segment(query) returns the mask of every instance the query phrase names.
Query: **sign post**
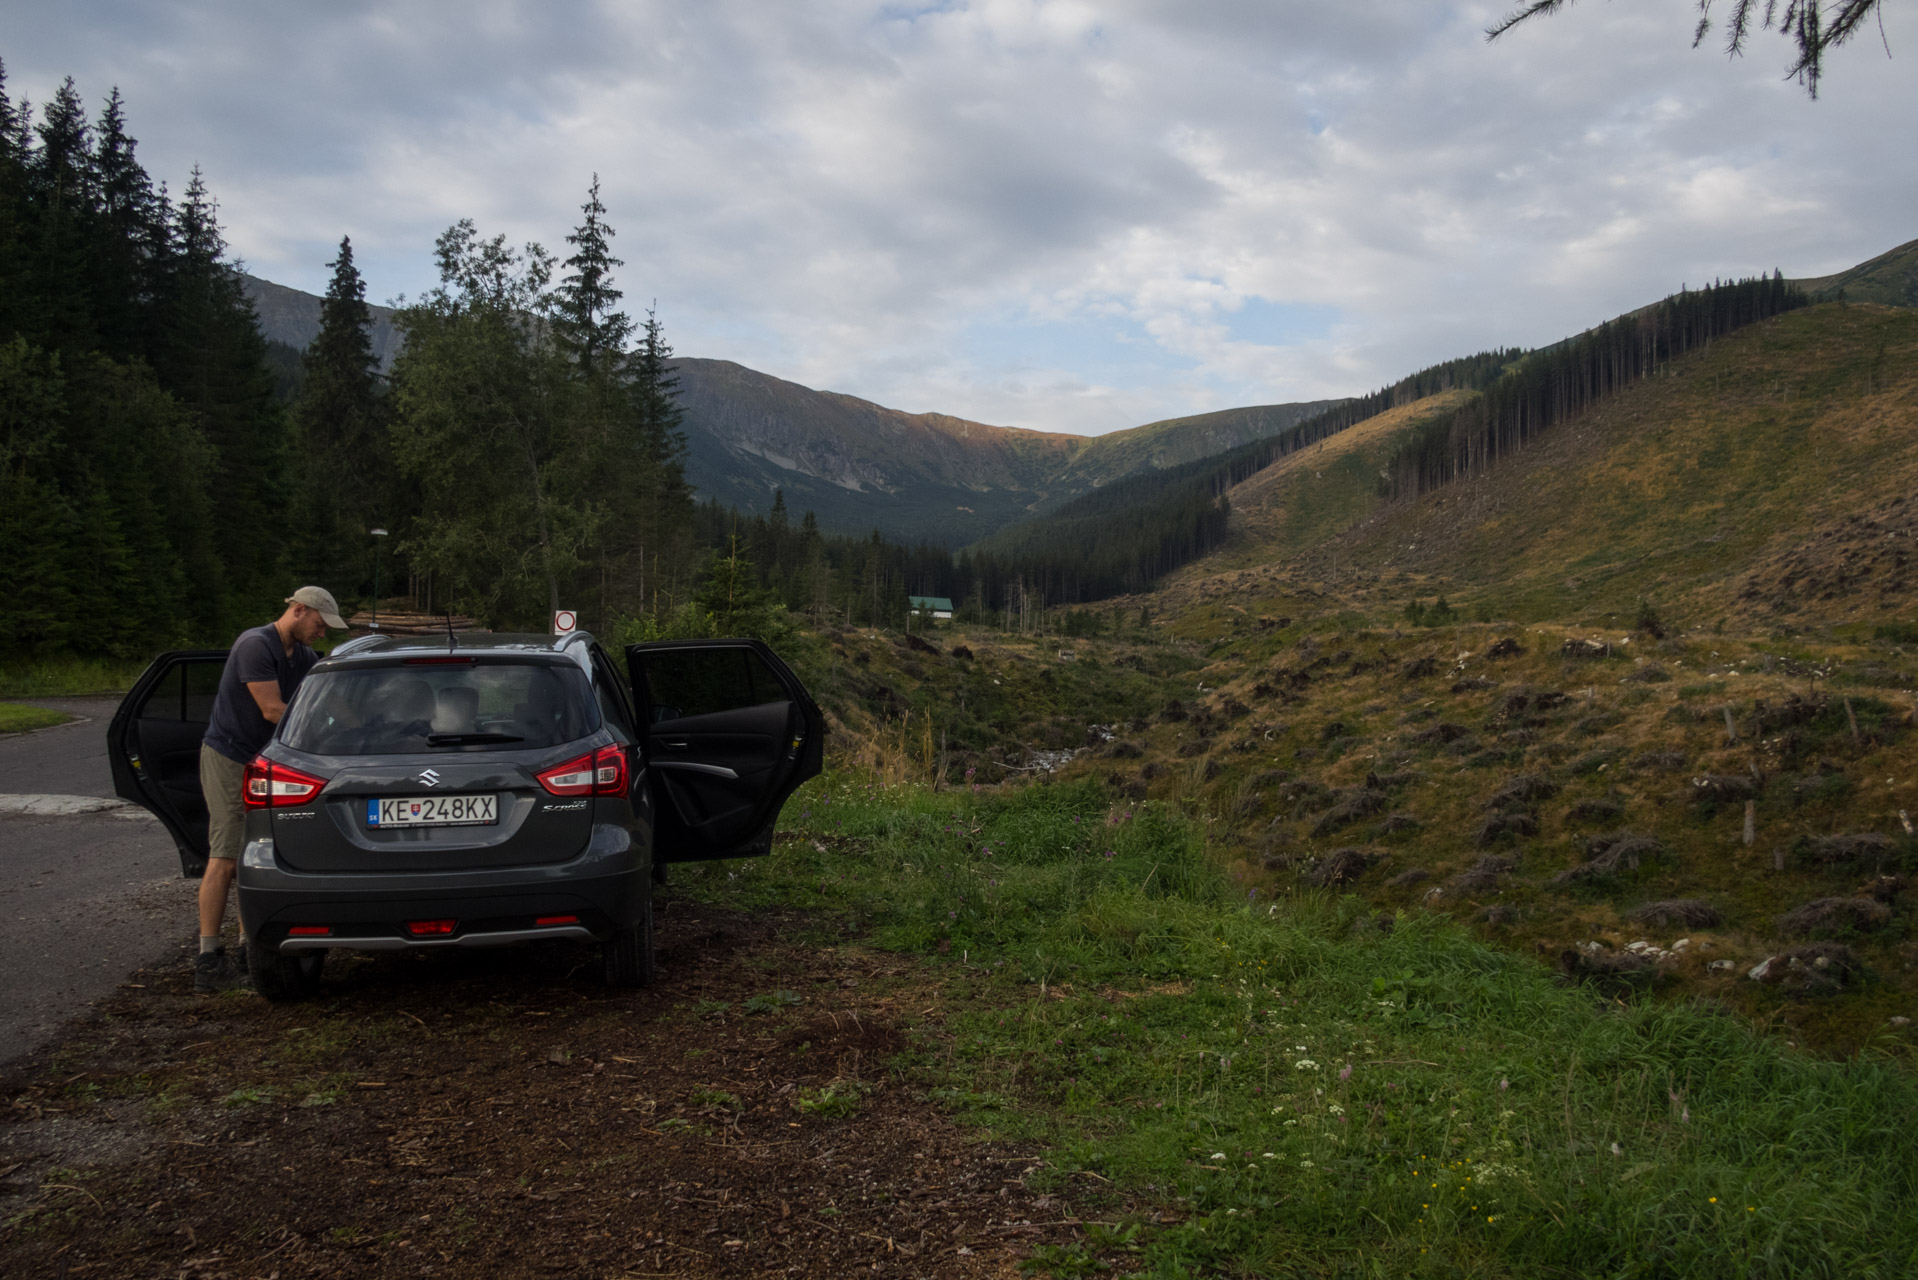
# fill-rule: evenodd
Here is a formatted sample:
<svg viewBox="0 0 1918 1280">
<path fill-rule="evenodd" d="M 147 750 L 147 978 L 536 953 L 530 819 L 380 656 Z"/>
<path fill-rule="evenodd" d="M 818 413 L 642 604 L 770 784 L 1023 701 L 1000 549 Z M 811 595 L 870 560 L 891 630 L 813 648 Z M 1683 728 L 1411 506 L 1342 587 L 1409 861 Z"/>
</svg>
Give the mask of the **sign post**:
<svg viewBox="0 0 1918 1280">
<path fill-rule="evenodd" d="M 571 634 L 577 630 L 577 616 L 576 611 L 565 609 L 555 610 L 553 617 L 553 635 L 558 636 L 563 636 Z"/>
</svg>

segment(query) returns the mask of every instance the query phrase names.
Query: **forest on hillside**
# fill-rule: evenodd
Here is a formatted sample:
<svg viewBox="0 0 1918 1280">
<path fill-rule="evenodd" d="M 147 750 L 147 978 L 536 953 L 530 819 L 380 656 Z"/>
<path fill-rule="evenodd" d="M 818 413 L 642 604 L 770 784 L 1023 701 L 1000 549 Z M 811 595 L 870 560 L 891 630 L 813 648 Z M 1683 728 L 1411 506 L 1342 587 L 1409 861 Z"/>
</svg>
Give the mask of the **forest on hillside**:
<svg viewBox="0 0 1918 1280">
<path fill-rule="evenodd" d="M 1432 366 L 1367 395 L 1339 403 L 1283 431 L 1205 460 L 1117 481 L 1071 501 L 1049 515 L 1010 528 L 960 553 L 954 570 L 957 594 L 982 601 L 1033 596 L 1055 605 L 1076 605 L 1147 590 L 1163 575 L 1206 554 L 1224 541 L 1229 527 L 1229 490 L 1278 460 L 1398 406 L 1453 388 L 1477 389 L 1495 382 L 1524 353 L 1514 349 L 1485 352 Z"/>
<path fill-rule="evenodd" d="M 1390 494 L 1406 497 L 1486 465 L 1688 349 L 1804 301 L 1778 275 L 1690 290 L 1541 352 L 1491 351 L 1434 366 L 1225 454 L 1115 482 L 961 551 L 822 533 L 811 511 L 794 519 L 782 496 L 761 516 L 696 502 L 688 484 L 671 348 L 658 315 L 624 312 L 611 224 L 594 178 L 561 254 L 455 223 L 433 245 L 439 284 L 395 316 L 405 343 L 388 376 L 380 374 L 350 237 L 338 243 L 318 336 L 304 353 L 266 343 L 221 232 L 217 200 L 197 168 L 177 198 L 143 169 L 117 89 L 91 118 L 71 78 L 39 109 L 10 99 L 0 65 L 0 600 L 0 660 L 68 653 L 137 657 L 171 644 L 218 643 L 274 614 L 293 586 L 317 581 L 351 609 L 383 593 L 501 627 L 543 630 L 552 608 L 576 608 L 590 628 L 624 636 L 779 631 L 801 616 L 816 625 L 906 625 L 911 595 L 951 598 L 964 618 L 1016 628 L 1091 625 L 1081 606 L 1139 591 L 1218 546 L 1229 532 L 1229 489 L 1277 460 L 1397 406 L 1453 387 L 1480 392 L 1457 416 L 1417 435 L 1392 462 Z"/>
<path fill-rule="evenodd" d="M 1419 431 L 1392 458 L 1387 492 L 1393 497 L 1413 497 L 1464 476 L 1479 473 L 1549 429 L 1655 372 L 1673 359 L 1736 330 L 1807 304 L 1805 294 L 1775 271 L 1772 275 L 1716 283 L 1699 290 L 1687 290 L 1531 355 L 1485 386 L 1482 395 L 1453 415 Z"/>
<path fill-rule="evenodd" d="M 433 246 L 440 283 L 398 316 L 406 344 L 389 377 L 380 375 L 371 347 L 365 289 L 346 236 L 332 261 L 319 335 L 304 353 L 265 343 L 222 234 L 216 197 L 197 168 L 178 198 L 144 169 L 117 89 L 93 118 L 71 78 L 39 109 L 10 97 L 0 65 L 0 599 L 0 659 L 75 653 L 135 658 L 167 645 L 218 643 L 278 612 L 284 597 L 303 581 L 328 586 L 350 610 L 381 590 L 502 626 L 542 629 L 552 607 L 577 607 L 597 629 L 723 627 L 696 606 L 709 577 L 749 565 L 736 517 L 696 505 L 685 479 L 670 349 L 656 314 L 636 320 L 621 309 L 613 234 L 594 181 L 563 255 L 455 224 Z M 821 538 L 809 517 L 792 527 L 792 546 L 762 536 L 761 597 L 823 614 L 883 623 L 904 617 L 910 552 L 870 540 Z"/>
</svg>

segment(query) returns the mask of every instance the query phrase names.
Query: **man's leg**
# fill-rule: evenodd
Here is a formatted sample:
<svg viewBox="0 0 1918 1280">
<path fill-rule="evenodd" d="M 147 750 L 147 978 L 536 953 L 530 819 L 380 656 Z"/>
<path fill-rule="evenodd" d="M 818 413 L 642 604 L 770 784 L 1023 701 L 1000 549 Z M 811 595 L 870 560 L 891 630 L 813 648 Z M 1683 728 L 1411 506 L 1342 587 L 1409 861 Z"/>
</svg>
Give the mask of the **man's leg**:
<svg viewBox="0 0 1918 1280">
<path fill-rule="evenodd" d="M 226 858 L 214 858 L 209 861 L 200 883 L 198 899 L 199 931 L 202 941 L 219 938 L 230 889 L 235 878 L 236 861 Z"/>
<path fill-rule="evenodd" d="M 198 897 L 200 955 L 195 960 L 195 990 L 213 991 L 232 984 L 244 971 L 244 955 L 236 957 L 238 964 L 229 963 L 219 942 L 227 900 L 244 840 L 244 805 L 242 794 L 245 767 L 202 744 L 200 762 L 202 788 L 209 815 L 209 861 L 201 881 Z"/>
</svg>

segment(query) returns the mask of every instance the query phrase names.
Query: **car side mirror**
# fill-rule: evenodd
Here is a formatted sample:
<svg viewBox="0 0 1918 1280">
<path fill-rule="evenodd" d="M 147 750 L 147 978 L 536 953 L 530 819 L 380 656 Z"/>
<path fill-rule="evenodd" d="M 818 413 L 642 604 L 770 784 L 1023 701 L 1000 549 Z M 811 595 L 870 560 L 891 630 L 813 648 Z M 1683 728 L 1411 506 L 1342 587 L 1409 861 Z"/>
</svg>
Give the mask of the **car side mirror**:
<svg viewBox="0 0 1918 1280">
<path fill-rule="evenodd" d="M 681 709 L 675 706 L 658 705 L 653 708 L 653 722 L 658 723 L 681 718 Z"/>
</svg>

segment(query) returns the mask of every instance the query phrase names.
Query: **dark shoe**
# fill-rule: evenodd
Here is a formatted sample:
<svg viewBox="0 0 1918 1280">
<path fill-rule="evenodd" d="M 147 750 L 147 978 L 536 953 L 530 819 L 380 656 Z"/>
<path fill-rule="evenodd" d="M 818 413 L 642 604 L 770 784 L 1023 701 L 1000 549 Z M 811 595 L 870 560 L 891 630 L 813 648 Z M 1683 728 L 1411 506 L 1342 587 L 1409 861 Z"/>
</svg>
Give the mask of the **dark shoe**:
<svg viewBox="0 0 1918 1280">
<path fill-rule="evenodd" d="M 248 985 L 249 979 L 243 950 L 229 951 L 222 948 L 209 953 L 202 953 L 196 956 L 194 966 L 194 988 L 197 993 L 214 993 Z"/>
</svg>

